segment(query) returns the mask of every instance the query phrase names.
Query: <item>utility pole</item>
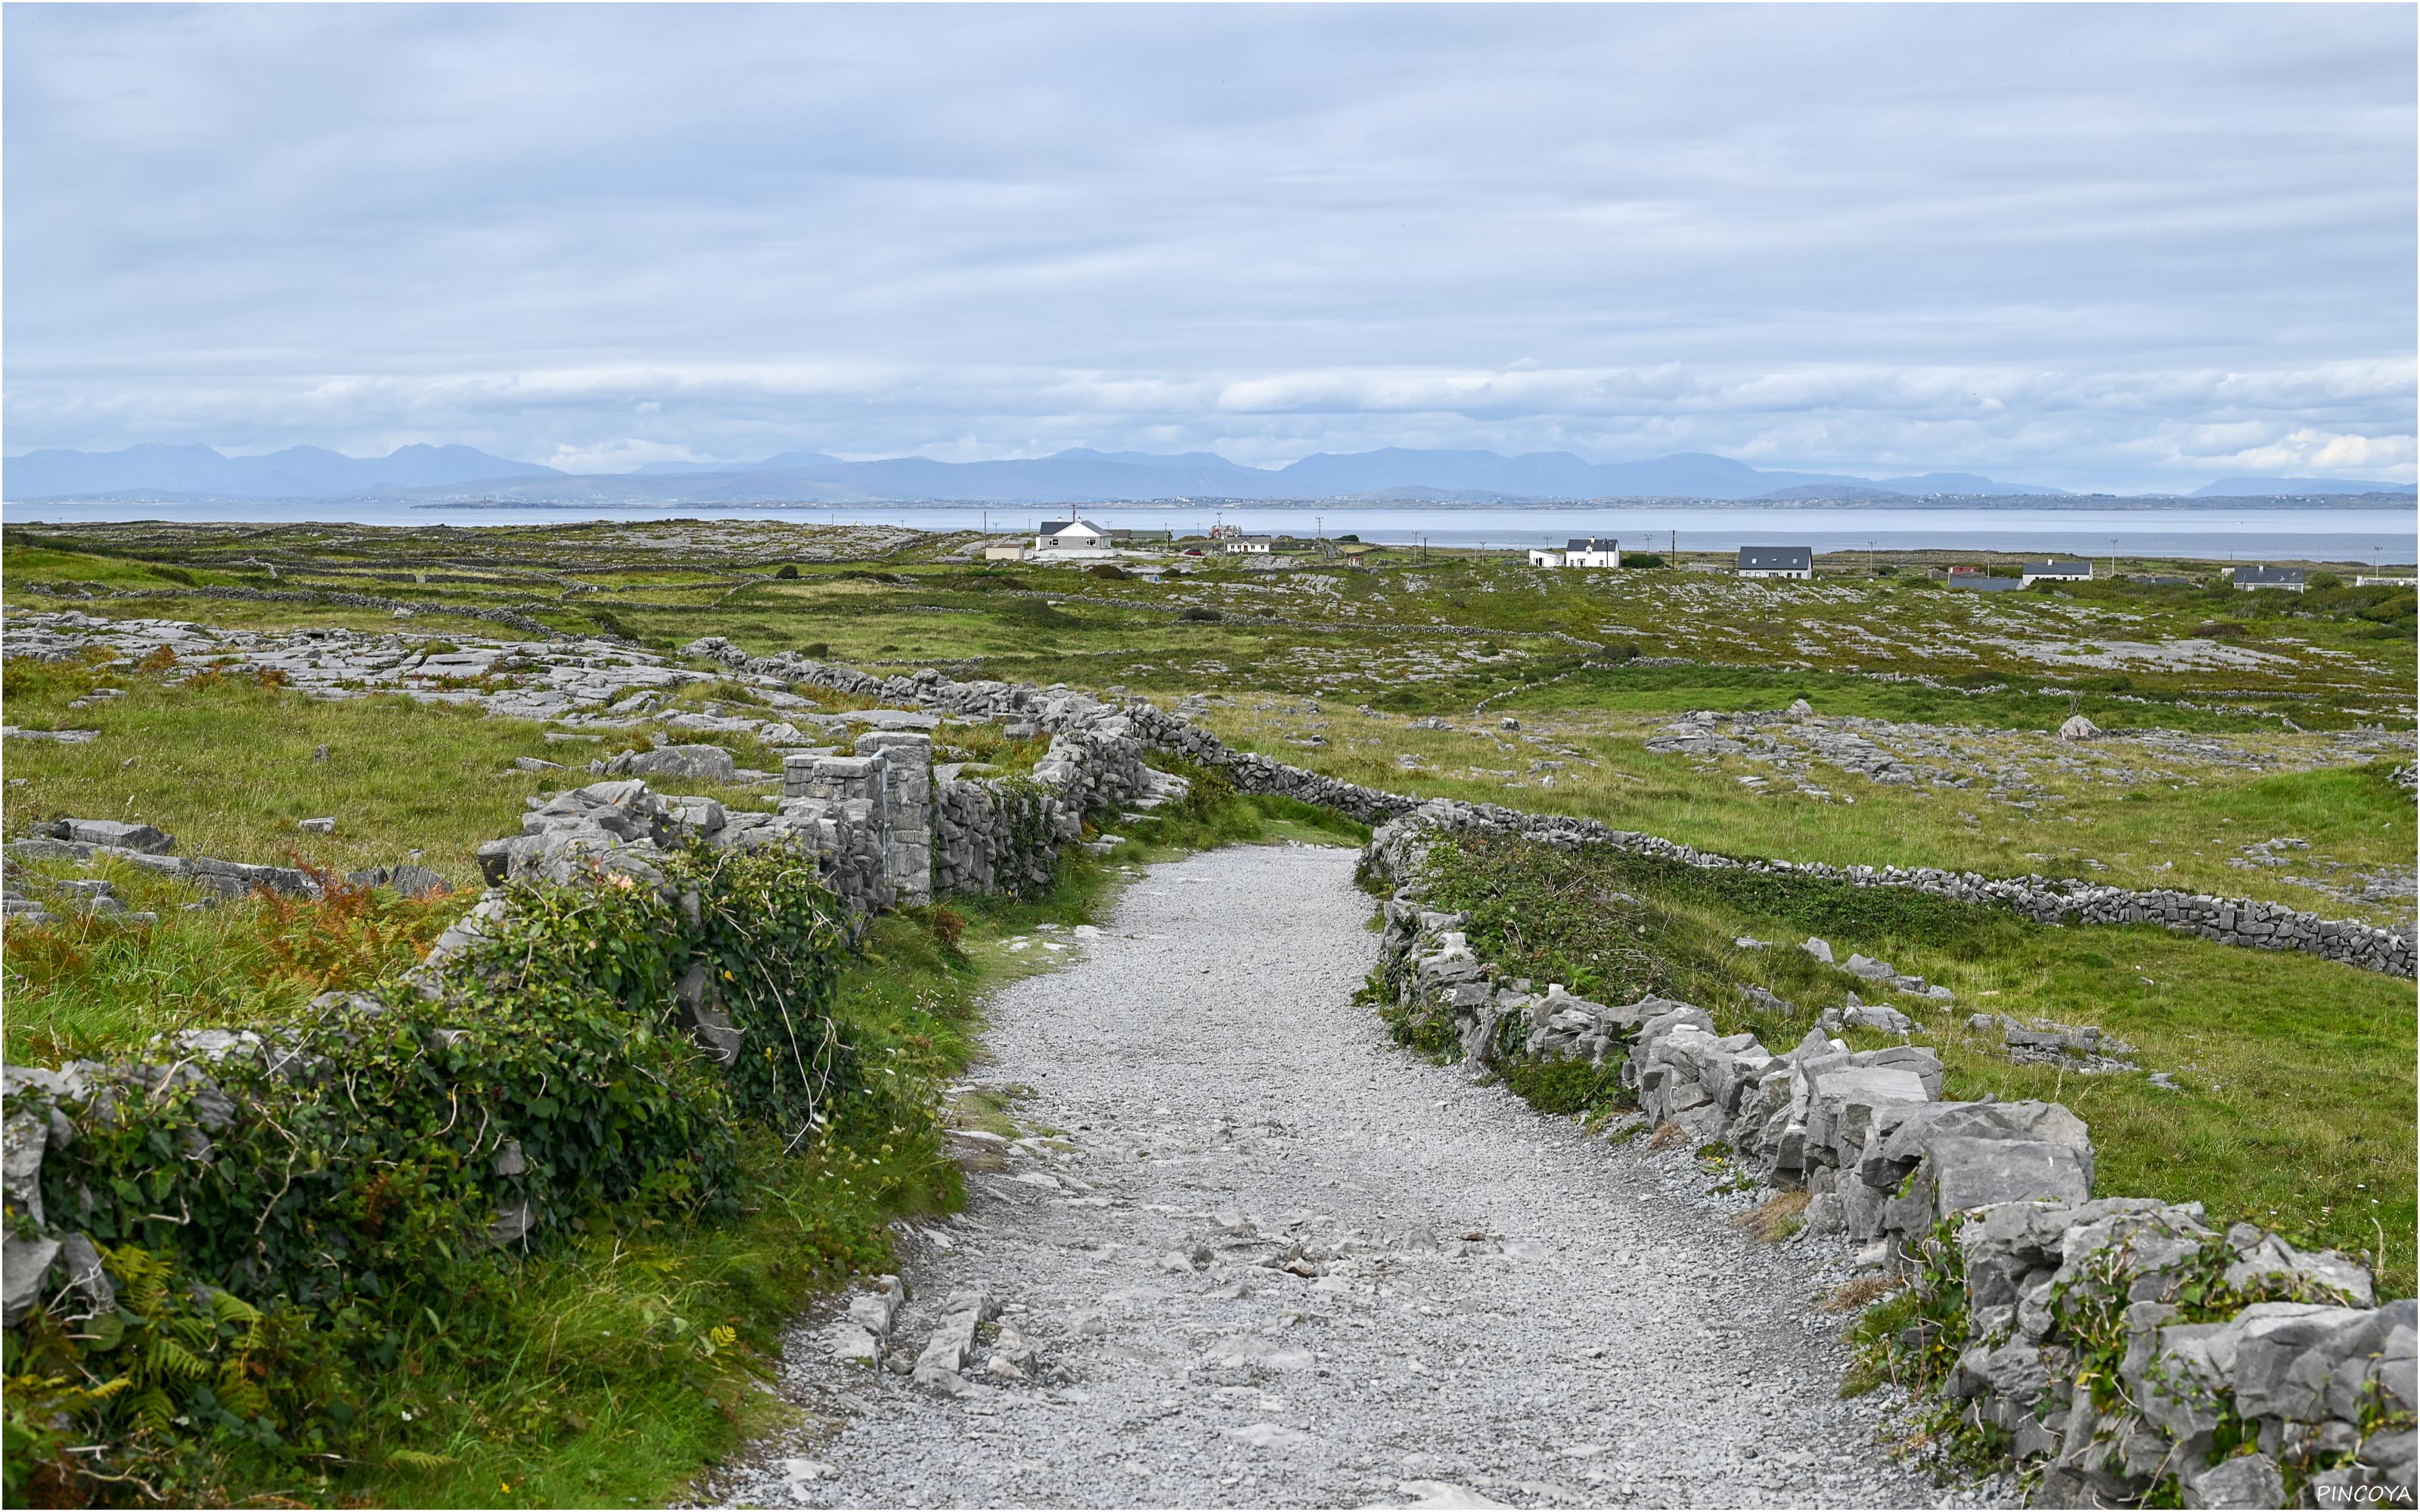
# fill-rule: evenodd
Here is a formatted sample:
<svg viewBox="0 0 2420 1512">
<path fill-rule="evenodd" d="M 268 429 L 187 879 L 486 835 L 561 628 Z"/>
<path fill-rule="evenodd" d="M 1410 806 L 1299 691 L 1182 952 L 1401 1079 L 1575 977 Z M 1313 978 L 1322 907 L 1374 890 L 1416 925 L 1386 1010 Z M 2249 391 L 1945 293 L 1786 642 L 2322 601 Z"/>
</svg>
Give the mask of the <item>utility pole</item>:
<svg viewBox="0 0 2420 1512">
<path fill-rule="evenodd" d="M 1869 539 L 1868 544 L 1869 549 L 1869 574 L 1872 574 L 1875 565 L 1874 557 L 1875 542 Z"/>
<path fill-rule="evenodd" d="M 2112 548 L 2109 574 L 2113 581 L 2117 577 L 2117 553 L 2118 543 L 2118 538 L 2112 538 L 2110 542 Z"/>
</svg>

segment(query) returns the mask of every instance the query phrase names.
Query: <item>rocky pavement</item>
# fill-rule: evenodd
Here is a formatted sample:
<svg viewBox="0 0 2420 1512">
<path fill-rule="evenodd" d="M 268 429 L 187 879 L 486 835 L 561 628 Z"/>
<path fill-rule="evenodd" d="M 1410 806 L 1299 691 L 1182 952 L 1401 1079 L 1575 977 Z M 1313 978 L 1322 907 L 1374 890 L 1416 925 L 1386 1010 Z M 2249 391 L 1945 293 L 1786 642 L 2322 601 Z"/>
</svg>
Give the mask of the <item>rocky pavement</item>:
<svg viewBox="0 0 2420 1512">
<path fill-rule="evenodd" d="M 1708 1179 L 1688 1153 L 1614 1146 L 1396 1046 L 1354 994 L 1376 956 L 1370 899 L 1352 887 L 1353 851 L 1291 845 L 1233 847 L 1151 869 L 1064 968 L 1008 987 L 992 1005 L 985 1085 L 1033 1088 L 1016 1107 L 1026 1138 L 974 1137 L 967 1211 L 904 1238 L 904 1304 L 865 1289 L 793 1331 L 780 1389 L 805 1411 L 804 1426 L 752 1445 L 707 1490 L 731 1505 L 1930 1505 L 1975 1499 L 1889 1463 L 1875 1442 L 1887 1418 L 1881 1397 L 1839 1401 L 1842 1321 L 1811 1300 L 1848 1273 L 1846 1257 L 1823 1242 L 1761 1246 L 1723 1220 L 1758 1198 L 1707 1196 Z"/>
</svg>

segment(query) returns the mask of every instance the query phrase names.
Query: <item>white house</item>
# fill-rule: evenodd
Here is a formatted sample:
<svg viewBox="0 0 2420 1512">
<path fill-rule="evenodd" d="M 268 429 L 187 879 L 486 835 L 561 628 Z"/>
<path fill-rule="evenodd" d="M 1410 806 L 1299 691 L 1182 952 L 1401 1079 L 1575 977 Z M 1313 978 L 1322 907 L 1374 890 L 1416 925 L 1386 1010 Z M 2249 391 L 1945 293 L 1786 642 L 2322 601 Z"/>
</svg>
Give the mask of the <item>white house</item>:
<svg viewBox="0 0 2420 1512">
<path fill-rule="evenodd" d="M 1812 578 L 1811 547 L 1742 547 L 1737 555 L 1736 575 L 1745 578 L 1807 579 Z"/>
<path fill-rule="evenodd" d="M 1569 538 L 1565 548 L 1560 549 L 1538 548 L 1528 551 L 1530 564 L 1544 567 L 1620 567 L 1621 562 L 1618 542 L 1611 538 Z"/>
<path fill-rule="evenodd" d="M 2240 591 L 2275 589 L 2297 593 L 2304 592 L 2307 587 L 2305 569 L 2261 566 L 2236 567 L 2232 574 L 2233 586 Z"/>
<path fill-rule="evenodd" d="M 2041 580 L 2056 582 L 2089 581 L 2094 577 L 2092 564 L 2087 561 L 2053 560 L 2042 562 L 2026 562 L 2021 568 L 2021 585 L 2027 588 Z"/>
<path fill-rule="evenodd" d="M 1037 554 L 1045 554 L 1101 550 L 1109 546 L 1109 533 L 1100 528 L 1078 518 L 1043 522 L 1035 538 L 1034 548 Z"/>
<path fill-rule="evenodd" d="M 1235 536 L 1225 539 L 1223 549 L 1227 554 L 1266 554 L 1271 551 L 1274 538 L 1266 536 Z"/>
</svg>

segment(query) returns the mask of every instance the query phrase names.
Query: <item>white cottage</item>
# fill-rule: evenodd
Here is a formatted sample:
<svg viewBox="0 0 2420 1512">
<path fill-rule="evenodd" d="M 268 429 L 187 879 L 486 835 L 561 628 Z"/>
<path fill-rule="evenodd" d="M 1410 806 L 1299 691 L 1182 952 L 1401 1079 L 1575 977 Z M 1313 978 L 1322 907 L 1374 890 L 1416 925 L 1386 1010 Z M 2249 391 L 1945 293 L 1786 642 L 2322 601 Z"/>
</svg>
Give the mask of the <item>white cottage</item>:
<svg viewBox="0 0 2420 1512">
<path fill-rule="evenodd" d="M 1106 531 L 1079 518 L 1065 520 L 1047 521 L 1043 523 L 1035 538 L 1034 548 L 1037 555 L 1101 550 L 1108 547 L 1109 538 Z"/>
<path fill-rule="evenodd" d="M 1742 578 L 1807 579 L 1812 578 L 1811 547 L 1744 547 L 1739 549 L 1735 569 L 1736 575 Z"/>
<path fill-rule="evenodd" d="M 2039 581 L 2071 582 L 2091 581 L 2094 576 L 2092 564 L 2087 561 L 2054 559 L 2047 561 L 2024 563 L 2021 569 L 2021 584 L 2027 589 Z"/>
</svg>

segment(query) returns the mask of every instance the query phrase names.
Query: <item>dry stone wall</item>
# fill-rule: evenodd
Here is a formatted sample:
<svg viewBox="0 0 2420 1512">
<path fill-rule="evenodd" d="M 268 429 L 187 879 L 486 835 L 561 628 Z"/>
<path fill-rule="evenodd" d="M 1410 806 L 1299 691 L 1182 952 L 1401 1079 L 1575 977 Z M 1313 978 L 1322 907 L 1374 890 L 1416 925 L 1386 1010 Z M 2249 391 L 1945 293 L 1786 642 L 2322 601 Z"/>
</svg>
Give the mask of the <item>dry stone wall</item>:
<svg viewBox="0 0 2420 1512">
<path fill-rule="evenodd" d="M 912 676 L 884 679 L 794 656 L 752 658 L 720 638 L 706 638 L 682 649 L 745 672 L 876 699 L 889 705 L 929 709 L 955 718 L 996 721 L 1014 733 L 1050 733 L 1049 746 L 1027 778 L 964 777 L 955 764 L 933 765 L 930 736 L 880 731 L 858 737 L 855 756 L 793 756 L 784 768 L 784 797 L 856 802 L 881 807 L 893 888 L 905 902 L 950 893 L 1031 892 L 1049 885 L 1062 848 L 1080 841 L 1086 818 L 1144 813 L 1185 795 L 1185 781 L 1147 765 L 1144 752 L 1157 748 L 1156 727 L 1138 718 L 1159 711 L 1118 707 L 1063 688 L 1043 689 L 1001 682 L 956 683 L 928 670 Z"/>
<path fill-rule="evenodd" d="M 1746 1034 L 1725 1035 L 1700 1007 L 1664 998 L 1610 1006 L 1500 977 L 1471 947 L 1467 916 L 1425 907 L 1417 865 L 1438 828 L 1411 823 L 1380 830 L 1364 863 L 1398 888 L 1387 904 L 1378 980 L 1410 1023 L 1450 1030 L 1476 1070 L 1516 1058 L 1617 1063 L 1649 1126 L 1675 1128 L 1694 1143 L 1721 1143 L 1766 1182 L 1808 1193 L 1802 1243 L 1844 1236 L 1873 1263 L 1906 1272 L 1929 1304 L 1898 1343 L 1944 1363 L 1934 1387 L 2039 1473 L 2037 1505 L 2412 1505 L 2415 1493 L 2415 1309 L 2410 1299 L 2377 1306 L 2368 1271 L 2336 1252 L 2304 1252 L 2248 1223 L 2215 1231 L 2198 1204 L 2093 1196 L 2093 1149 L 2086 1123 L 2057 1103 L 1942 1100 L 1942 1064 L 1921 1046 L 1855 1051 L 1816 1030 L 1779 1052 Z"/>
<path fill-rule="evenodd" d="M 1963 901 L 2006 907 L 2044 923 L 2153 924 L 2233 946 L 2265 949 L 2295 949 L 2365 969 L 2406 977 L 2414 975 L 2414 948 L 2410 937 L 2352 920 L 2324 920 L 2314 915 L 2248 899 L 2228 900 L 2171 890 L 2137 890 L 2036 877 L 1998 879 L 1932 868 L 1868 867 L 1732 858 L 1646 834 L 1614 829 L 1595 821 L 1555 815 L 1538 815 L 1493 805 L 1433 799 L 1403 810 L 1405 825 L 1389 843 L 1417 848 L 1420 830 L 1441 830 L 1505 835 L 1568 849 L 1602 844 L 1707 870 L 1735 870 L 1869 887 L 1902 887 Z"/>
<path fill-rule="evenodd" d="M 2352 920 L 2332 920 L 2273 903 L 2162 889 L 2141 890 L 2036 876 L 1996 879 L 1937 868 L 1867 867 L 1734 858 L 1657 837 L 1569 816 L 1535 814 L 1496 805 L 1422 799 L 1340 780 L 1254 753 L 1238 752 L 1184 717 L 1138 701 L 1114 705 L 1063 687 L 1040 688 L 997 681 L 955 682 L 930 669 L 886 679 L 796 656 L 751 657 L 717 638 L 684 647 L 688 653 L 714 656 L 735 669 L 956 715 L 1032 719 L 1043 730 L 1076 733 L 1110 729 L 1157 750 L 1225 770 L 1239 790 L 1290 796 L 1378 826 L 1418 813 L 1422 826 L 1507 834 L 1558 846 L 1609 845 L 1704 869 L 1734 869 L 1864 887 L 1900 887 L 2009 908 L 2036 921 L 2095 924 L 2148 923 L 2241 948 L 2297 950 L 2369 970 L 2407 977 L 2414 975 L 2415 943 L 2405 934 Z"/>
</svg>

